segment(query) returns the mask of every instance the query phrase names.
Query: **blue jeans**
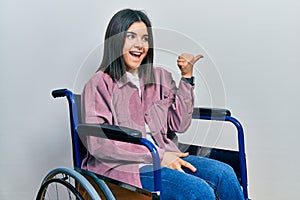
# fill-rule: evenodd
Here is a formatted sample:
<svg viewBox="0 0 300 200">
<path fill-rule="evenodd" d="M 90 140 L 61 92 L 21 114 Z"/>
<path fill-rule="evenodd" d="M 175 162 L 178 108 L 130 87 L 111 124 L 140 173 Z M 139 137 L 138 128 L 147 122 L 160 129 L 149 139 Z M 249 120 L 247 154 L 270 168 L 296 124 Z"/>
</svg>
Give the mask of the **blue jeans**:
<svg viewBox="0 0 300 200">
<path fill-rule="evenodd" d="M 179 172 L 179 171 L 163 167 L 161 170 L 162 182 L 161 198 L 165 200 L 170 200 L 174 199 L 179 200 L 194 200 L 198 199 L 205 200 L 213 200 L 217 199 L 224 200 L 239 200 L 244 199 L 241 187 L 233 170 L 229 165 L 212 159 L 191 155 L 182 159 L 190 163 L 198 169 L 195 173 L 186 168 L 182 168 L 186 173 Z M 140 168 L 140 177 L 143 189 L 154 191 L 152 165 L 148 165 Z"/>
</svg>

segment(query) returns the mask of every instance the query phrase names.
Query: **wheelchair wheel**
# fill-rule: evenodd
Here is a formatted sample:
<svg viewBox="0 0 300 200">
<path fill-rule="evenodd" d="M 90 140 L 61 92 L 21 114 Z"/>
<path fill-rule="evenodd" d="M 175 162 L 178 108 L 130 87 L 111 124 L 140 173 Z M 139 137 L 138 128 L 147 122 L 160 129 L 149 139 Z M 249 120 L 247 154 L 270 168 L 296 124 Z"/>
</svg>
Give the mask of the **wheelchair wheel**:
<svg viewBox="0 0 300 200">
<path fill-rule="evenodd" d="M 57 168 L 48 173 L 48 174 L 44 179 L 40 188 L 37 195 L 36 200 L 54 200 L 65 199 L 74 200 L 72 199 L 81 200 L 90 200 L 88 199 L 97 200 L 101 200 L 98 194 L 92 185 L 79 173 L 74 170 L 66 168 Z"/>
</svg>

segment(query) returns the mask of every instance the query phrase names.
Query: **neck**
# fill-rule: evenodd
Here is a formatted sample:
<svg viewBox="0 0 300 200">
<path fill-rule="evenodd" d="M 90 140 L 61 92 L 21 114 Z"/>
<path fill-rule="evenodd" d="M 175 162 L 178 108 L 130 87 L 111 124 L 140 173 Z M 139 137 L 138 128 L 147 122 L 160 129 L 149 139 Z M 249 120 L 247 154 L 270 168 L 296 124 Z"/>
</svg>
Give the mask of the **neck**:
<svg viewBox="0 0 300 200">
<path fill-rule="evenodd" d="M 130 73 L 135 76 L 138 74 L 138 69 L 137 68 L 135 69 L 125 70 L 129 73 Z"/>
</svg>

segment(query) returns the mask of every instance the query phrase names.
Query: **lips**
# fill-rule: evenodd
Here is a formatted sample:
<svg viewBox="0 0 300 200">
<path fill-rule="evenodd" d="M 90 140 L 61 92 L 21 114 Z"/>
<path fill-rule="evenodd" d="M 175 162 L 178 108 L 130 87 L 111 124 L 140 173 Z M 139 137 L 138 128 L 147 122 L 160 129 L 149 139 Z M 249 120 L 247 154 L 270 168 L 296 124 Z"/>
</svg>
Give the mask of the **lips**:
<svg viewBox="0 0 300 200">
<path fill-rule="evenodd" d="M 141 64 L 143 60 L 147 54 L 147 49 L 131 49 L 127 51 L 125 51 L 123 56 L 126 67 L 126 70 L 130 70 L 138 68 Z"/>
<path fill-rule="evenodd" d="M 131 51 L 129 51 L 129 54 L 133 57 L 139 59 L 141 56 L 143 52 Z"/>
</svg>

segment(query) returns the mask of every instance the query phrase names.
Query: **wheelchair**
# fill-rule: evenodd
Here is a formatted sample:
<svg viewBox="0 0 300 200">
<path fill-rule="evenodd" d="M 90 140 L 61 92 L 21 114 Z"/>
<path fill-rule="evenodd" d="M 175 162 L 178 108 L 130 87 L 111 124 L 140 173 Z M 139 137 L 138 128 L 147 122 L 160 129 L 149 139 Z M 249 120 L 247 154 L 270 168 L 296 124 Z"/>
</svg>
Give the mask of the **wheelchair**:
<svg viewBox="0 0 300 200">
<path fill-rule="evenodd" d="M 47 174 L 43 180 L 37 194 L 36 200 L 47 199 L 91 199 L 96 200 L 105 199 L 110 200 L 121 199 L 139 199 L 144 200 L 149 199 L 161 199 L 160 195 L 161 189 L 161 182 L 160 161 L 158 153 L 154 145 L 142 136 L 141 132 L 128 128 L 109 125 L 83 124 L 81 121 L 81 96 L 73 93 L 67 89 L 52 90 L 52 95 L 54 98 L 63 97 L 67 98 L 69 107 L 71 135 L 72 143 L 73 165 L 74 169 L 64 168 L 64 167 L 54 169 Z M 87 151 L 83 142 L 86 136 L 94 136 L 102 138 L 143 145 L 151 152 L 153 160 L 154 186 L 155 191 L 150 192 L 122 182 L 81 169 L 82 160 Z M 245 154 L 244 133 L 241 123 L 235 118 L 231 116 L 231 112 L 227 109 L 211 108 L 194 108 L 193 119 L 224 121 L 232 123 L 237 128 L 238 151 L 211 148 L 207 157 L 221 161 L 232 166 L 238 178 L 243 190 L 244 198 L 248 200 L 247 170 Z M 179 148 L 188 152 L 192 155 L 199 155 L 199 150 L 204 147 L 179 143 Z"/>
</svg>

